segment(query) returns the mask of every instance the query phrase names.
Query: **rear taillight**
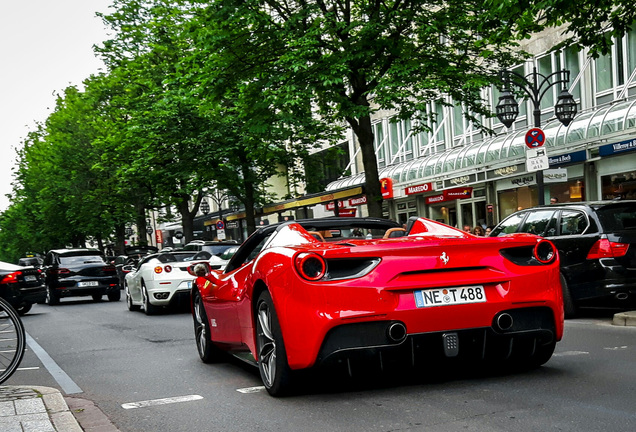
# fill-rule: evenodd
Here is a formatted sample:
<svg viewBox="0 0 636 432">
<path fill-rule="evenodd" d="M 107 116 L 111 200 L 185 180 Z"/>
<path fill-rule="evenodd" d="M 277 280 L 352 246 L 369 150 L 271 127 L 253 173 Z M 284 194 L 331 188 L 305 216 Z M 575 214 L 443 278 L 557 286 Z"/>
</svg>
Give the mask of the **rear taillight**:
<svg viewBox="0 0 636 432">
<path fill-rule="evenodd" d="M 70 274 L 70 270 L 65 268 L 58 268 L 51 271 L 55 274 L 59 275 Z"/>
<path fill-rule="evenodd" d="M 170 265 L 166 265 L 164 268 L 167 273 L 171 272 L 172 271 L 172 267 Z"/>
<path fill-rule="evenodd" d="M 536 245 L 533 252 L 535 258 L 540 262 L 544 264 L 550 264 L 556 259 L 557 255 L 556 250 L 553 244 L 549 241 L 545 240 L 540 240 Z"/>
<path fill-rule="evenodd" d="M 21 271 L 17 271 L 6 275 L 2 277 L 1 281 L 0 279 L 0 284 L 17 283 L 18 281 L 18 276 L 22 274 L 22 272 Z"/>
<path fill-rule="evenodd" d="M 161 266 L 157 266 L 154 268 L 154 272 L 157 274 L 159 274 L 163 272 L 163 268 Z"/>
<path fill-rule="evenodd" d="M 324 277 L 326 270 L 326 263 L 322 257 L 314 253 L 302 253 L 297 255 L 294 261 L 296 269 L 303 278 L 310 281 L 317 281 Z"/>
<path fill-rule="evenodd" d="M 587 259 L 614 258 L 625 256 L 630 245 L 625 243 L 611 242 L 607 239 L 599 239 L 592 247 L 588 253 Z"/>
</svg>

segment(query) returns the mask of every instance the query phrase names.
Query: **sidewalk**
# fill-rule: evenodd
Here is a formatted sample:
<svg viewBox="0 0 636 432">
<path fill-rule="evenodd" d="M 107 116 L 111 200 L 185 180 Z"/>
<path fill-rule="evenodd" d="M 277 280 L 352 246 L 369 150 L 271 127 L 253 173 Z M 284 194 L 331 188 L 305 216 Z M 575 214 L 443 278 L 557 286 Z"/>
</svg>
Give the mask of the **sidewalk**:
<svg viewBox="0 0 636 432">
<path fill-rule="evenodd" d="M 54 388 L 34 386 L 0 386 L 0 431 L 5 432 L 120 432 L 90 400 L 69 397 L 66 401 L 60 391 Z"/>
<path fill-rule="evenodd" d="M 47 387 L 28 386 L 0 386 L 0 430 L 7 432 L 80 432 L 84 431 L 79 425 L 61 394 L 59 390 Z"/>
</svg>

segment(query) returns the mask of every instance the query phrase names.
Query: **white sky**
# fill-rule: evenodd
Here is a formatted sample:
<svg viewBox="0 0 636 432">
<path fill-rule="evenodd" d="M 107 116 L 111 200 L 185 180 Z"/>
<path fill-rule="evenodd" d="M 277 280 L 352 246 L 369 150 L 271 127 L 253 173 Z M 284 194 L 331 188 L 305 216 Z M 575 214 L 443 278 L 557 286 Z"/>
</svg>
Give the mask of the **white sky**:
<svg viewBox="0 0 636 432">
<path fill-rule="evenodd" d="M 36 129 L 36 122 L 44 122 L 55 106 L 54 93 L 58 93 L 70 85 L 81 87 L 82 81 L 103 67 L 103 63 L 94 55 L 92 46 L 103 42 L 107 37 L 107 31 L 101 20 L 94 15 L 96 11 L 109 13 L 112 0 L 15 0 L 3 2 L 0 18 L 0 211 L 4 211 L 10 204 L 5 195 L 12 191 L 13 171 L 16 160 L 15 148 L 22 148 L 22 143 L 28 132 Z"/>
</svg>

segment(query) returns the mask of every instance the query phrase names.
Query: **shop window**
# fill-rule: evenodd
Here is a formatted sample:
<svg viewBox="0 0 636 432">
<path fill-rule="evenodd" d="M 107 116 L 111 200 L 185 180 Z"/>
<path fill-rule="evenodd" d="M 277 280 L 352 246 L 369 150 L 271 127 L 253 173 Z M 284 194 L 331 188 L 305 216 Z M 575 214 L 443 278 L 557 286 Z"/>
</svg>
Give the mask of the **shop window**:
<svg viewBox="0 0 636 432">
<path fill-rule="evenodd" d="M 636 199 L 636 170 L 628 172 L 604 176 L 601 177 L 602 198 L 607 200 L 618 199 Z"/>
</svg>

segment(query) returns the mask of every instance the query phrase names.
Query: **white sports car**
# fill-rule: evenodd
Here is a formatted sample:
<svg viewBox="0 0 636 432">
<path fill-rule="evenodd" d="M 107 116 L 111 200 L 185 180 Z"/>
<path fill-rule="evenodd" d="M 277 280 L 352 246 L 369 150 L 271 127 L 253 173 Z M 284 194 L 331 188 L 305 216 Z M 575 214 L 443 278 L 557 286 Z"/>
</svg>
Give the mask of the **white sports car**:
<svg viewBox="0 0 636 432">
<path fill-rule="evenodd" d="M 127 306 L 130 311 L 137 311 L 143 308 L 147 315 L 157 314 L 163 307 L 178 303 L 183 300 L 188 301 L 193 277 L 187 272 L 195 252 L 191 251 L 185 252 L 180 252 L 161 253 L 149 255 L 142 259 L 126 274 L 124 286 Z"/>
</svg>

